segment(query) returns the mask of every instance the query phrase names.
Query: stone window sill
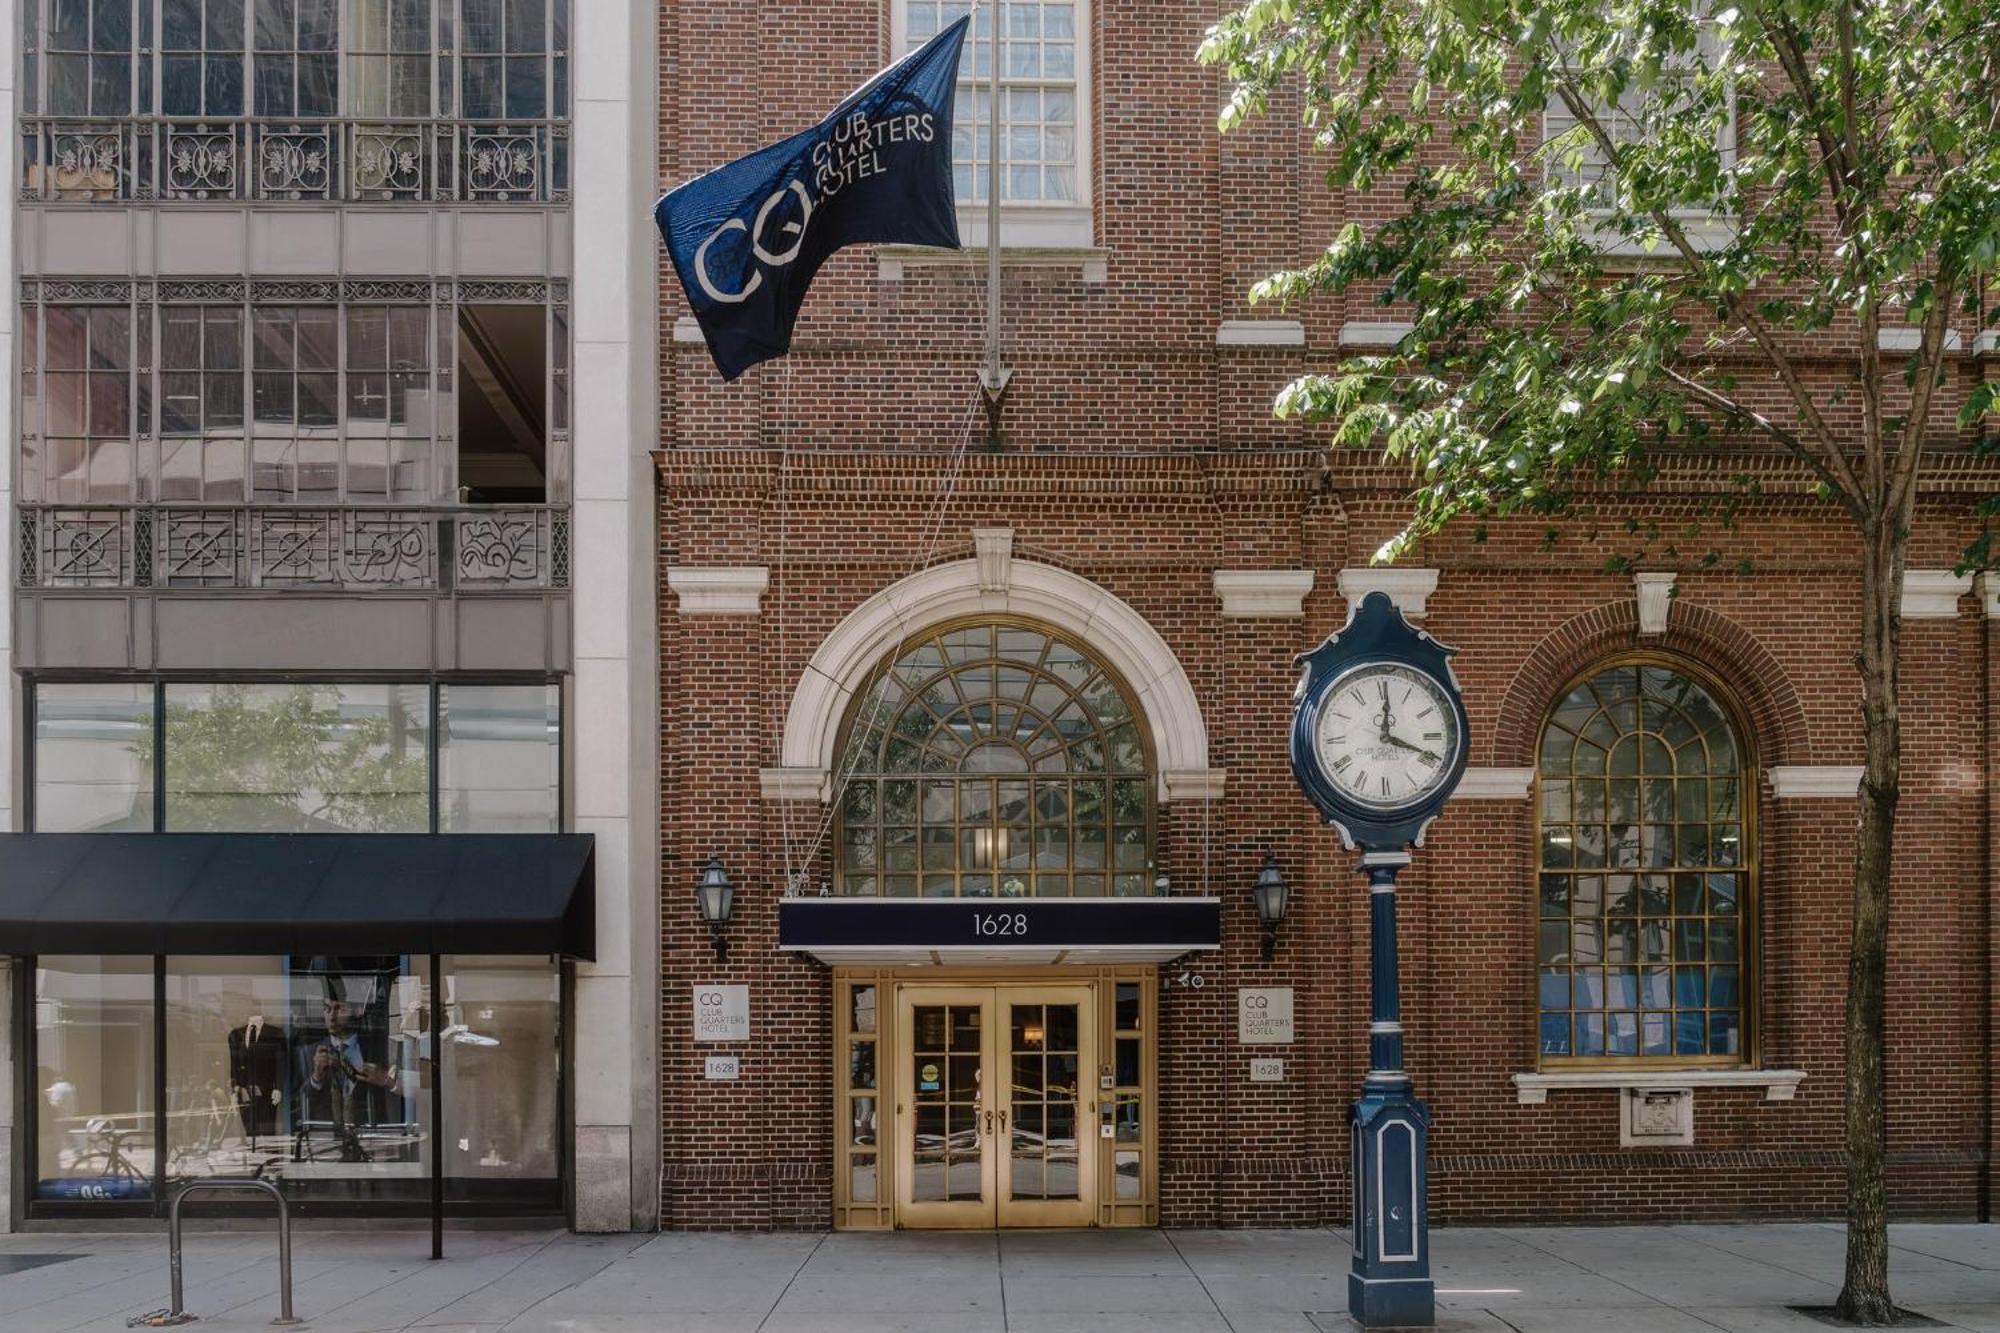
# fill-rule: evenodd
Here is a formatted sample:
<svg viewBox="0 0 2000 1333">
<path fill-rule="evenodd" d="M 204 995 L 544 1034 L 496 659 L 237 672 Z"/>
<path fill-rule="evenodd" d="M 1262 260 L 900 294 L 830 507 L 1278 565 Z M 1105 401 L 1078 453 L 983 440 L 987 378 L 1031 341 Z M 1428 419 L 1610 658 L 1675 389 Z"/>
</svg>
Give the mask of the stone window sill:
<svg viewBox="0 0 2000 1333">
<path fill-rule="evenodd" d="M 1551 1091 L 1645 1088 L 1675 1088 L 1700 1089 L 1749 1087 L 1764 1089 L 1766 1101 L 1793 1101 L 1798 1085 L 1806 1076 L 1805 1071 L 1777 1069 L 1682 1069 L 1637 1067 L 1556 1072 L 1513 1073 L 1518 1105 L 1543 1104 Z"/>
</svg>

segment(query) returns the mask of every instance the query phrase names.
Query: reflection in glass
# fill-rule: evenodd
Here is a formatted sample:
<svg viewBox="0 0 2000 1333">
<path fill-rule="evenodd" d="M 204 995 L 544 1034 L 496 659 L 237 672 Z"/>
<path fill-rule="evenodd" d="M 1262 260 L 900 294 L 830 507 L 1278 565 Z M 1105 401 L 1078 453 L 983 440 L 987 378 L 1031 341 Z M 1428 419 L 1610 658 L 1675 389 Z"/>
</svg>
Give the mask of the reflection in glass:
<svg viewBox="0 0 2000 1333">
<path fill-rule="evenodd" d="M 452 1179 L 557 1181 L 560 1173 L 559 1114 L 560 1001 L 558 972 L 546 957 L 460 956 L 444 959 L 446 993 L 442 1043 L 444 1066 L 445 1175 Z"/>
<path fill-rule="evenodd" d="M 865 896 L 1094 896 L 1151 893 L 1152 783 L 1142 729 L 1123 686 L 1081 650 L 1043 630 L 1005 623 L 981 623 L 940 630 L 908 644 L 882 665 L 858 698 L 843 769 L 852 774 L 838 804 L 837 873 L 841 893 Z"/>
<path fill-rule="evenodd" d="M 151 1198 L 156 1153 L 153 1116 L 154 968 L 151 957 L 107 956 L 42 956 L 35 971 L 35 1072 L 37 1144 L 35 1198 L 74 1200 L 142 1200 Z"/>
<path fill-rule="evenodd" d="M 1012 1004 L 1010 1008 L 1010 1063 L 1013 1075 L 1009 1098 L 1009 1194 L 1015 1200 L 1074 1200 L 1081 1197 L 1077 1139 L 1079 1115 L 1078 1042 L 1080 1006 L 1076 1004 Z"/>
<path fill-rule="evenodd" d="M 915 1106 L 915 1130 L 911 1197 L 914 1202 L 979 1201 L 984 1197 L 980 1128 L 983 1007 L 976 1005 L 915 1005 L 910 1076 Z"/>
<path fill-rule="evenodd" d="M 292 958 L 288 974 L 288 1033 L 291 1050 L 293 1138 L 284 1176 L 339 1194 L 374 1194 L 381 1182 L 427 1177 L 429 1104 L 422 1067 L 429 1054 L 429 995 L 419 960 L 394 956 Z"/>
<path fill-rule="evenodd" d="M 377 684 L 228 684 L 173 684 L 166 687 L 166 830 L 171 831 L 281 832 L 426 832 L 429 827 L 428 691 L 422 686 Z"/>
<path fill-rule="evenodd" d="M 445 832 L 552 832 L 560 830 L 560 687 L 556 685 L 482 685 L 446 684 L 439 688 L 439 828 Z"/>
<path fill-rule="evenodd" d="M 1746 945 L 1737 924 L 1738 866 L 1747 862 L 1737 791 L 1743 784 L 1743 751 L 1726 711 L 1705 685 L 1662 664 L 1612 667 L 1575 686 L 1550 712 L 1540 749 L 1539 1008 L 1540 1051 L 1546 1056 L 1683 1057 L 1694 1055 L 1741 1056 L 1741 996 L 1734 985 L 1720 992 L 1704 985 L 1704 964 L 1734 964 Z M 1575 874 L 1602 866 L 1615 873 Z M 1668 963 L 1680 964 L 1669 985 Z"/>
<path fill-rule="evenodd" d="M 106 682 L 82 684 L 40 684 L 34 690 L 34 828 L 41 832 L 151 831 L 153 824 L 153 738 L 154 689 L 151 684 Z"/>
<path fill-rule="evenodd" d="M 287 975 L 280 958 L 174 956 L 167 959 L 167 1065 L 168 1175 L 170 1179 L 247 1174 L 280 1166 L 292 1147 L 292 1016 Z"/>
</svg>

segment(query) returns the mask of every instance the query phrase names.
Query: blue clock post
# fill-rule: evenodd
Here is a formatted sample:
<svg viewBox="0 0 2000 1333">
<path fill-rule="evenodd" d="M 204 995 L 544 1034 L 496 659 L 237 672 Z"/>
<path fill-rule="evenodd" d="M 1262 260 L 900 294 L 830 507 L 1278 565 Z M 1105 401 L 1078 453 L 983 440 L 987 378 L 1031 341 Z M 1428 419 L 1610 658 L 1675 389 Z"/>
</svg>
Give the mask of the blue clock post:
<svg viewBox="0 0 2000 1333">
<path fill-rule="evenodd" d="M 1343 628 L 1297 661 L 1303 670 L 1295 698 L 1290 750 L 1293 772 L 1307 797 L 1350 849 L 1358 849 L 1369 882 L 1371 939 L 1370 1067 L 1350 1116 L 1353 1242 L 1348 1310 L 1362 1328 L 1421 1328 L 1435 1324 L 1435 1300 L 1428 1241 L 1427 1166 L 1428 1109 L 1416 1096 L 1403 1059 L 1396 916 L 1396 877 L 1462 777 L 1466 762 L 1467 717 L 1446 647 L 1409 624 L 1386 594 L 1366 595 Z"/>
</svg>

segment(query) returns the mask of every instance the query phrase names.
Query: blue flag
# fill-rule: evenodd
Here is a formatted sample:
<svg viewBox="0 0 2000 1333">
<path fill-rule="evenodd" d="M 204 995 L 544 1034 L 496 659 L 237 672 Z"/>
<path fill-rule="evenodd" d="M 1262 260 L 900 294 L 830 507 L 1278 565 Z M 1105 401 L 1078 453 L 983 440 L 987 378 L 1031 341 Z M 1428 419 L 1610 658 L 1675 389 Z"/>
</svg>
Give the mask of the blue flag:
<svg viewBox="0 0 2000 1333">
<path fill-rule="evenodd" d="M 788 351 L 797 314 L 817 270 L 831 253 L 853 243 L 902 243 L 959 248 L 952 175 L 952 110 L 961 46 L 970 19 L 962 17 L 905 59 L 878 74 L 814 127 L 692 180 L 662 197 L 654 215 L 715 363 L 726 380 Z"/>
</svg>

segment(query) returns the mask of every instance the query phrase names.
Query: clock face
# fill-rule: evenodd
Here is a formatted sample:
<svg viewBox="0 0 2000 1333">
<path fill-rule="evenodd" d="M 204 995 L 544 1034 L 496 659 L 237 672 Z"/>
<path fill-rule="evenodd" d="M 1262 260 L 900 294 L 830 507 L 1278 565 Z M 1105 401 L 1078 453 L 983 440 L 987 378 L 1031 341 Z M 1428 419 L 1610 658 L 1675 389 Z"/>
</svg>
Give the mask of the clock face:
<svg viewBox="0 0 2000 1333">
<path fill-rule="evenodd" d="M 1372 809 L 1398 809 L 1419 803 L 1450 776 L 1461 740 L 1456 712 L 1441 683 L 1424 672 L 1400 664 L 1374 663 L 1355 667 L 1336 680 L 1323 697 L 1317 714 L 1314 740 L 1317 761 L 1327 780 L 1346 798 Z"/>
</svg>

